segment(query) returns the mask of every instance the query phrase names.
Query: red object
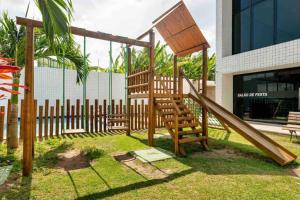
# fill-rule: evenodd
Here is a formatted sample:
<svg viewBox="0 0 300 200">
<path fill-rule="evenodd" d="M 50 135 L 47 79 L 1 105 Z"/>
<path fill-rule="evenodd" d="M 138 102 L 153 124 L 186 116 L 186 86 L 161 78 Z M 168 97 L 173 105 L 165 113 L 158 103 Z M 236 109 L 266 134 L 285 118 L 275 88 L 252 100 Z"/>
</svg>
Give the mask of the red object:
<svg viewBox="0 0 300 200">
<path fill-rule="evenodd" d="M 29 88 L 23 85 L 15 84 L 11 83 L 13 84 L 9 83 L 1 83 L 0 86 L 7 86 L 18 87 L 26 89 L 27 89 Z M 1 95 L 0 97 L 1 99 Z"/>
<path fill-rule="evenodd" d="M 0 90 L 7 92 L 11 94 L 22 94 L 16 91 L 12 90 L 2 87 L 0 87 Z"/>
</svg>

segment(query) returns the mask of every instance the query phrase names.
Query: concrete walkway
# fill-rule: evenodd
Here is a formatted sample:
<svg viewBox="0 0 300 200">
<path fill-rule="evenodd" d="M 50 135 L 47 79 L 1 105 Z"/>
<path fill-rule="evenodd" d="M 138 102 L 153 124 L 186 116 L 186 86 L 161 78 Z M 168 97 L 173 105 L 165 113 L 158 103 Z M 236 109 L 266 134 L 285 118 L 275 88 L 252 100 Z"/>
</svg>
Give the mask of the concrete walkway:
<svg viewBox="0 0 300 200">
<path fill-rule="evenodd" d="M 249 124 L 258 130 L 263 132 L 276 133 L 281 134 L 290 135 L 289 131 L 285 130 L 283 130 L 283 125 L 277 124 L 273 124 L 257 122 L 253 122 L 247 121 Z M 298 134 L 299 136 L 299 133 Z"/>
</svg>

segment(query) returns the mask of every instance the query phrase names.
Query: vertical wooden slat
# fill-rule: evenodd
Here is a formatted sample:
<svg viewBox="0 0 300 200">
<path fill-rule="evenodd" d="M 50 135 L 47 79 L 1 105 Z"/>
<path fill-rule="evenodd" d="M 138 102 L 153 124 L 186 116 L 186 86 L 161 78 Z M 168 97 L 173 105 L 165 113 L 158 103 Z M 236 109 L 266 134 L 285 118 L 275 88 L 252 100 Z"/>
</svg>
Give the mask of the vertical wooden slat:
<svg viewBox="0 0 300 200">
<path fill-rule="evenodd" d="M 134 122 L 135 126 L 134 124 L 135 130 L 138 130 L 138 124 L 137 126 L 138 122 L 138 116 L 137 115 L 138 113 L 137 108 L 138 110 L 137 101 L 136 99 L 134 102 L 134 119 L 135 117 Z"/>
<path fill-rule="evenodd" d="M 116 116 L 118 116 L 119 112 L 119 105 L 114 106 L 116 107 L 115 112 Z M 119 126 L 119 122 L 116 122 L 116 126 Z M 118 119 L 120 117 L 115 117 L 115 119 Z"/>
<path fill-rule="evenodd" d="M 59 123 L 60 109 L 60 101 L 58 98 L 56 101 L 56 115 L 55 120 L 56 120 L 55 125 L 56 129 L 55 127 L 55 133 L 58 138 L 59 136 Z"/>
<path fill-rule="evenodd" d="M 138 108 L 138 130 L 141 130 L 141 106 L 139 103 Z"/>
<path fill-rule="evenodd" d="M 119 118 L 124 118 L 123 115 L 123 103 L 121 98 L 119 105 L 119 113 L 121 117 Z M 120 123 L 120 126 L 124 126 L 124 124 L 122 123 Z"/>
<path fill-rule="evenodd" d="M 39 137 L 39 141 L 42 141 L 43 139 L 43 106 L 39 106 L 39 131 L 38 133 Z"/>
<path fill-rule="evenodd" d="M 67 109 L 66 113 L 67 111 L 66 116 L 66 129 L 70 129 L 70 99 L 67 99 Z"/>
<path fill-rule="evenodd" d="M 145 127 L 147 130 L 149 126 L 147 125 L 149 124 L 148 121 L 148 105 L 145 105 Z"/>
<path fill-rule="evenodd" d="M 33 139 L 36 140 L 37 136 L 37 130 L 36 132 L 37 124 L 37 100 L 34 100 L 34 104 L 33 115 L 33 123 L 32 121 L 33 125 Z"/>
<path fill-rule="evenodd" d="M 45 100 L 45 108 L 44 123 L 44 136 L 47 140 L 48 136 L 48 125 L 49 109 L 49 100 L 47 100 L 49 99 Z"/>
<path fill-rule="evenodd" d="M 89 110 L 90 109 L 89 105 L 89 101 L 87 98 L 85 104 L 86 104 L 85 109 L 86 107 L 85 120 L 86 120 L 85 123 L 86 132 L 90 132 L 89 125 L 89 120 L 90 122 L 89 117 L 90 117 Z"/>
<path fill-rule="evenodd" d="M 81 129 L 84 129 L 84 123 L 85 125 L 84 117 L 85 113 L 84 112 L 84 105 L 81 105 Z"/>
<path fill-rule="evenodd" d="M 98 111 L 99 107 L 99 103 L 98 99 L 95 99 L 95 116 L 94 120 L 95 128 L 95 133 L 98 133 L 99 129 L 98 130 L 98 126 L 99 122 L 98 124 L 99 118 L 99 109 Z"/>
<path fill-rule="evenodd" d="M 145 107 L 144 100 L 142 100 L 141 107 L 141 120 L 142 128 L 144 131 L 145 127 Z"/>
<path fill-rule="evenodd" d="M 75 127 L 75 107 L 73 104 L 71 107 L 71 129 L 73 129 L 74 131 Z"/>
<path fill-rule="evenodd" d="M 63 134 L 65 129 L 65 119 L 64 106 L 61 106 L 61 134 Z"/>
<path fill-rule="evenodd" d="M 102 132 L 103 128 L 103 116 L 102 109 L 102 105 L 100 105 L 99 108 L 99 131 Z"/>
<path fill-rule="evenodd" d="M 93 133 L 94 133 L 94 107 L 92 104 L 90 107 L 90 132 Z"/>
<path fill-rule="evenodd" d="M 80 127 L 80 99 L 77 99 L 76 102 L 76 129 L 79 129 Z"/>
<path fill-rule="evenodd" d="M 131 111 L 130 110 L 131 116 L 130 115 L 131 121 L 130 119 L 131 126 L 131 130 L 135 130 L 134 123 L 134 105 L 131 105 L 130 109 Z"/>
<path fill-rule="evenodd" d="M 54 108 L 52 105 L 50 108 L 50 137 L 53 138 L 54 123 Z"/>
<path fill-rule="evenodd" d="M 4 125 L 5 111 L 5 107 L 3 106 L 1 106 L 0 111 L 0 143 L 2 143 L 4 139 Z"/>
<path fill-rule="evenodd" d="M 105 99 L 103 102 L 103 118 L 104 132 L 108 131 L 107 130 L 107 104 Z"/>
<path fill-rule="evenodd" d="M 113 98 L 112 102 L 111 107 L 112 105 L 111 109 L 111 113 L 109 114 L 114 115 L 115 113 L 115 101 Z M 116 124 L 113 123 L 110 125 L 114 126 Z M 109 116 L 110 118 L 113 116 Z"/>
</svg>

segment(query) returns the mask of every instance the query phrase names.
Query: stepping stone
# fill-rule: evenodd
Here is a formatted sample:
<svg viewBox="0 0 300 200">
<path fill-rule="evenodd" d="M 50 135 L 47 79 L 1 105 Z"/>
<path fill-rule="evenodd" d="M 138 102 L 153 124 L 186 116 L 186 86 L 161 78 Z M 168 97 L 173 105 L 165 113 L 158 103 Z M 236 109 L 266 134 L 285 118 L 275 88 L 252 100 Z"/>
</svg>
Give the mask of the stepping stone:
<svg viewBox="0 0 300 200">
<path fill-rule="evenodd" d="M 176 156 L 172 153 L 163 149 L 159 148 L 149 148 L 151 149 L 141 150 L 129 152 L 130 154 L 138 159 L 144 163 L 159 161 L 169 159 L 174 157 Z"/>
<path fill-rule="evenodd" d="M 11 165 L 9 166 L 0 167 L 0 185 L 4 184 L 8 177 L 12 169 L 12 166 Z"/>
</svg>

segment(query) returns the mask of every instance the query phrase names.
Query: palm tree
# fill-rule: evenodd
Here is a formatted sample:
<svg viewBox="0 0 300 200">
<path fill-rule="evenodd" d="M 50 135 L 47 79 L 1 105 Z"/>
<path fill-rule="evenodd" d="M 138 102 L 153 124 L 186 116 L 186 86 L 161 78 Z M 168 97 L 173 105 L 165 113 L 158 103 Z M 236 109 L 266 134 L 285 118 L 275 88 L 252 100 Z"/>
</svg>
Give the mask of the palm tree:
<svg viewBox="0 0 300 200">
<path fill-rule="evenodd" d="M 72 10 L 72 2 L 68 0 L 35 0 L 36 4 L 39 8 L 42 14 L 44 23 L 44 30 L 35 30 L 36 39 L 35 46 L 35 59 L 51 56 L 57 56 L 59 62 L 63 62 L 63 60 L 67 60 L 75 65 L 77 72 L 77 83 L 81 82 L 87 75 L 87 70 L 85 70 L 84 59 L 80 51 L 79 45 L 76 44 L 69 33 L 69 28 Z M 19 29 L 14 20 L 9 18 L 6 12 L 4 12 L 0 20 L 0 53 L 9 58 L 15 57 L 15 64 L 23 68 L 25 65 L 25 27 L 21 26 Z M 11 95 L 11 111 L 8 128 L 8 148 L 18 148 L 18 95 Z M 20 76 L 20 72 L 13 73 L 13 83 L 19 84 Z M 13 87 L 13 90 L 18 91 L 18 87 Z"/>
</svg>

